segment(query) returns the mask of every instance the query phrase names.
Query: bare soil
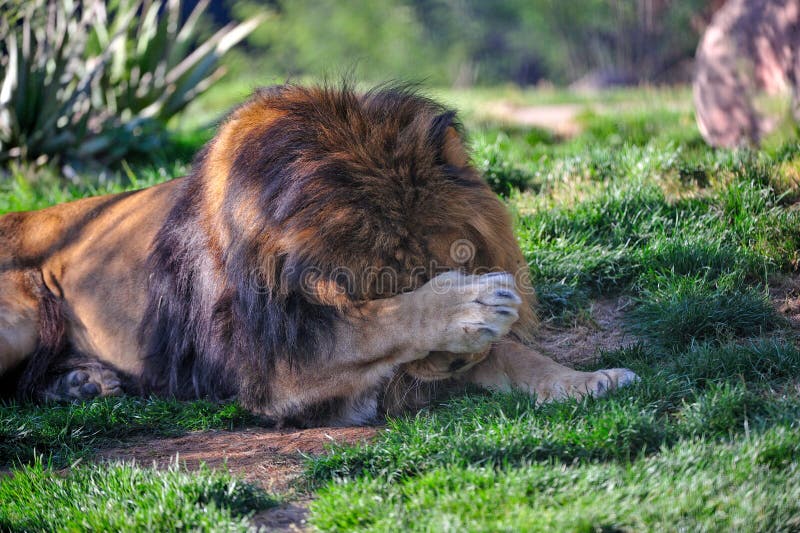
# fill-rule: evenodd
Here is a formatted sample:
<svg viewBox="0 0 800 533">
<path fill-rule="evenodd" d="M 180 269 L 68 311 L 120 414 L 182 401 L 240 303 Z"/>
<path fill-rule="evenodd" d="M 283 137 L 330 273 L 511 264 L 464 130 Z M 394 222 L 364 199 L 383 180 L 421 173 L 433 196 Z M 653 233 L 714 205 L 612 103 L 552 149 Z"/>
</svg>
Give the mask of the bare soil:
<svg viewBox="0 0 800 533">
<path fill-rule="evenodd" d="M 198 469 L 202 463 L 213 469 L 223 468 L 252 482 L 260 484 L 267 491 L 277 493 L 288 491 L 300 473 L 303 456 L 321 454 L 328 442 L 353 443 L 370 440 L 379 429 L 372 427 L 350 427 L 346 428 L 320 428 L 297 430 L 248 429 L 239 431 L 218 431 L 198 432 L 174 438 L 138 439 L 122 447 L 103 450 L 96 456 L 100 460 L 112 460 L 135 461 L 142 465 L 155 464 L 160 467 L 167 467 L 178 459 L 179 463 L 189 469 Z"/>
<path fill-rule="evenodd" d="M 590 307 L 588 319 L 584 319 L 569 328 L 558 328 L 545 325 L 540 332 L 537 341 L 543 352 L 547 355 L 564 364 L 573 365 L 590 362 L 596 358 L 600 351 L 610 351 L 634 344 L 636 339 L 623 330 L 623 316 L 626 308 L 630 306 L 630 300 L 624 297 L 618 298 L 606 298 L 595 300 Z"/>
<path fill-rule="evenodd" d="M 550 130 L 560 137 L 567 138 L 577 135 L 582 129 L 576 117 L 587 107 L 585 105 L 575 104 L 561 104 L 528 106 L 518 105 L 505 101 L 488 102 L 481 111 L 488 118 L 515 125 L 535 127 Z"/>
<path fill-rule="evenodd" d="M 786 319 L 792 334 L 795 344 L 800 345 L 800 273 L 788 276 L 782 276 L 771 280 L 770 293 L 770 298 L 778 313 Z"/>
<path fill-rule="evenodd" d="M 267 492 L 284 495 L 288 498 L 284 504 L 257 514 L 253 519 L 254 528 L 270 531 L 301 531 L 306 529 L 306 519 L 310 498 L 296 484 L 302 473 L 304 456 L 322 454 L 326 444 L 335 442 L 352 444 L 370 440 L 380 428 L 370 427 L 351 427 L 347 428 L 320 428 L 297 430 L 248 429 L 240 431 L 218 431 L 198 432 L 175 438 L 137 439 L 124 446 L 100 451 L 95 459 L 102 461 L 133 461 L 145 465 L 153 464 L 164 469 L 176 462 L 190 470 L 198 469 L 202 463 L 213 469 L 223 468 L 248 481 L 261 485 Z"/>
</svg>

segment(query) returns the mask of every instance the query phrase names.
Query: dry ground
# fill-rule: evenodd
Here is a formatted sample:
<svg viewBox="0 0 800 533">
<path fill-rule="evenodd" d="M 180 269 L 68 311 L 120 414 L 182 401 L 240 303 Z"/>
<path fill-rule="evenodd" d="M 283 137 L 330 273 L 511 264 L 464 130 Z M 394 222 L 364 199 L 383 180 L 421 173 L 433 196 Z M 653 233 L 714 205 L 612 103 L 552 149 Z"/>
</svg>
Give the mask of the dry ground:
<svg viewBox="0 0 800 533">
<path fill-rule="evenodd" d="M 577 119 L 579 114 L 586 109 L 586 105 L 576 104 L 559 104 L 528 106 L 518 105 L 505 101 L 495 101 L 487 104 L 481 111 L 480 115 L 494 121 L 521 126 L 535 127 L 550 130 L 561 138 L 570 138 L 580 133 L 581 127 Z"/>
<path fill-rule="evenodd" d="M 309 496 L 296 483 L 302 473 L 304 456 L 322 453 L 326 444 L 334 442 L 355 444 L 372 438 L 380 428 L 372 427 L 352 427 L 348 428 L 320 428 L 297 430 L 248 429 L 240 431 L 220 431 L 198 432 L 175 438 L 138 439 L 118 448 L 104 450 L 95 457 L 100 461 L 134 461 L 143 465 L 155 464 L 164 468 L 178 461 L 190 471 L 204 464 L 214 469 L 223 468 L 248 481 L 259 484 L 269 493 L 287 496 L 283 505 L 261 512 L 253 518 L 254 526 L 272 531 L 304 530 Z"/>
</svg>

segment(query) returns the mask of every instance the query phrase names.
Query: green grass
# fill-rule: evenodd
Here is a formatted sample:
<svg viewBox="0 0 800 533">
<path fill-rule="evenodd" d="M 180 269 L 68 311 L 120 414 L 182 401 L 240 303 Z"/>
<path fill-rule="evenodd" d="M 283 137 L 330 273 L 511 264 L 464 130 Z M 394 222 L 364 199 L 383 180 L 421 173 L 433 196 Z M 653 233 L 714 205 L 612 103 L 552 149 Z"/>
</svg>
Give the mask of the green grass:
<svg viewBox="0 0 800 533">
<path fill-rule="evenodd" d="M 756 287 L 741 287 L 727 283 L 709 283 L 705 278 L 688 275 L 663 276 L 663 281 L 653 289 L 645 289 L 639 297 L 639 305 L 627 316 L 629 329 L 640 336 L 664 347 L 677 350 L 686 348 L 694 342 L 716 339 L 756 336 L 779 327 L 782 323 L 764 292 Z"/>
<path fill-rule="evenodd" d="M 327 486 L 312 505 L 316 526 L 325 531 L 367 530 L 374 531 L 577 531 L 791 531 L 800 527 L 800 473 L 795 462 L 778 470 L 771 464 L 775 455 L 784 458 L 789 448 L 795 452 L 800 445 L 796 433 L 781 429 L 733 445 L 694 440 L 664 450 L 657 456 L 641 458 L 631 463 L 590 463 L 566 466 L 538 463 L 517 468 L 472 466 L 456 470 L 441 467 L 415 479 L 402 479 L 388 486 L 380 478 L 364 477 L 349 484 Z"/>
<path fill-rule="evenodd" d="M 135 171 L 125 164 L 122 169 L 107 175 L 80 176 L 78 181 L 65 180 L 55 169 L 46 167 L 42 169 L 12 168 L 7 176 L 0 174 L 0 214 L 16 211 L 24 211 L 44 208 L 52 205 L 90 196 L 109 194 L 144 188 L 185 174 L 186 166 L 180 162 L 166 166 L 149 165 L 137 167 Z"/>
<path fill-rule="evenodd" d="M 577 191 L 565 201 L 549 206 L 550 196 L 560 197 L 563 191 L 531 193 L 511 197 L 520 215 L 518 234 L 535 279 L 545 282 L 562 282 L 597 293 L 617 292 L 635 287 L 644 288 L 652 285 L 665 274 L 703 276 L 713 279 L 726 275 L 736 275 L 749 282 L 764 281 L 769 273 L 792 267 L 800 247 L 799 216 L 796 210 L 787 209 L 782 196 L 771 184 L 759 182 L 744 174 L 752 169 L 734 170 L 726 181 L 714 186 L 678 196 L 669 191 L 680 186 L 679 178 L 669 175 L 670 169 L 657 166 L 647 171 L 645 165 L 654 164 L 645 157 L 633 166 L 635 172 L 620 170 L 593 190 Z M 772 161 L 773 168 L 778 168 L 779 161 Z"/>
<path fill-rule="evenodd" d="M 314 506 L 315 525 L 325 530 L 365 529 L 383 531 L 399 527 L 405 530 L 664 530 L 787 529 L 800 514 L 800 504 L 792 497 L 800 494 L 800 445 L 796 417 L 800 404 L 797 393 L 782 393 L 800 373 L 800 351 L 791 344 L 762 339 L 743 344 L 699 345 L 673 359 L 641 346 L 608 354 L 597 365 L 625 365 L 637 370 L 643 381 L 606 399 L 562 402 L 538 407 L 523 395 L 475 395 L 457 399 L 413 419 L 394 420 L 377 442 L 357 447 L 333 447 L 328 455 L 309 462 L 308 476 L 322 486 Z"/>
<path fill-rule="evenodd" d="M 539 317 L 552 325 L 566 326 L 573 324 L 579 319 L 585 317 L 589 300 L 586 290 L 561 282 L 540 282 L 535 287 L 538 304 Z"/>
<path fill-rule="evenodd" d="M 315 496 L 310 521 L 322 530 L 527 531 L 800 530 L 800 353 L 795 333 L 769 302 L 769 287 L 776 278 L 797 276 L 800 254 L 800 150 L 795 138 L 779 138 L 762 150 L 711 150 L 704 145 L 694 124 L 687 91 L 619 91 L 596 98 L 557 91 L 500 90 L 442 91 L 440 97 L 464 109 L 474 161 L 514 213 L 516 232 L 539 294 L 541 316 L 551 328 L 591 323 L 591 304 L 595 298 L 625 296 L 624 326 L 637 344 L 601 354 L 591 368 L 628 366 L 639 374 L 642 381 L 602 399 L 575 400 L 539 406 L 527 395 L 475 393 L 450 399 L 415 416 L 396 419 L 370 444 L 331 447 L 327 454 L 307 460 L 306 481 Z M 169 435 L 212 428 L 230 429 L 258 423 L 235 405 L 112 398 L 83 404 L 38 407 L 15 404 L 0 405 L 0 464 L 16 466 L 14 477 L 0 480 L 0 529 L 81 529 L 85 519 L 97 529 L 129 526 L 121 519 L 137 505 L 143 510 L 135 520 L 151 520 L 154 508 L 168 509 L 163 526 L 180 517 L 187 529 L 232 529 L 264 503 L 259 495 L 207 471 L 191 476 L 174 471 L 157 474 L 129 466 L 87 466 L 56 474 L 56 469 L 130 436 Z M 0 212 L 36 208 L 77 197 L 144 186 L 184 173 L 192 153 L 210 134 L 204 125 L 251 81 L 243 80 L 213 92 L 197 105 L 173 144 L 146 164 L 136 162 L 105 177 L 68 184 L 41 170 L 31 182 L 21 170 L 0 186 Z M 498 99 L 517 105 L 570 104 L 586 107 L 579 117 L 584 132 L 566 141 L 540 129 L 487 122 L 480 106 Z M 75 509 L 108 508 L 102 515 L 82 518 Z M 44 501 L 60 502 L 40 512 L 31 510 Z M 129 529 L 145 528 L 145 522 L 131 520 Z"/>
<path fill-rule="evenodd" d="M 166 470 L 139 467 L 132 464 L 118 464 L 103 466 L 77 466 L 63 474 L 38 461 L 15 471 L 12 476 L 0 482 L 0 530 L 9 531 L 210 531 L 248 531 L 253 512 L 275 506 L 277 501 L 255 486 L 236 480 L 226 473 L 213 472 L 205 468 L 193 473 L 183 472 L 176 466 Z"/>
<path fill-rule="evenodd" d="M 800 408 L 800 398 L 787 396 L 768 401 L 764 395 L 791 382 L 800 368 L 800 351 L 789 343 L 760 339 L 744 345 L 729 344 L 721 346 L 699 345 L 676 357 L 666 357 L 640 346 L 606 355 L 596 366 L 628 366 L 643 378 L 638 384 L 599 400 L 576 400 L 536 406 L 531 398 L 521 394 L 475 395 L 456 399 L 417 418 L 394 420 L 378 445 L 336 448 L 331 454 L 310 462 L 309 475 L 318 480 L 367 474 L 392 479 L 418 475 L 442 466 L 465 468 L 471 465 L 498 466 L 522 465 L 532 461 L 556 461 L 568 464 L 578 461 L 623 461 L 653 453 L 682 439 L 702 437 L 714 440 L 745 431 L 743 425 L 746 416 L 751 432 L 794 421 L 793 413 Z"/>
</svg>

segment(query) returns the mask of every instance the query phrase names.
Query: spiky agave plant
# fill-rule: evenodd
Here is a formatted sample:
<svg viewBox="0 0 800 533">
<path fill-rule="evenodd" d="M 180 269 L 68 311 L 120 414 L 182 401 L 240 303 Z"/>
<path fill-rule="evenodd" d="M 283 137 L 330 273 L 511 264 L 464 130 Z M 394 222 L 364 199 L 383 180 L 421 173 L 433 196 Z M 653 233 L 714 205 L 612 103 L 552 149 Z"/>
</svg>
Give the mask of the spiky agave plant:
<svg viewBox="0 0 800 533">
<path fill-rule="evenodd" d="M 199 21 L 209 2 L 201 0 L 186 19 L 181 21 L 181 0 L 82 0 L 0 0 L 0 113 L 0 163 L 18 159 L 42 163 L 53 160 L 69 163 L 90 161 L 106 165 L 119 160 L 132 151 L 147 151 L 157 144 L 168 120 L 223 74 L 219 59 L 232 47 L 248 35 L 263 19 L 255 17 L 240 24 L 230 23 L 199 44 Z"/>
</svg>

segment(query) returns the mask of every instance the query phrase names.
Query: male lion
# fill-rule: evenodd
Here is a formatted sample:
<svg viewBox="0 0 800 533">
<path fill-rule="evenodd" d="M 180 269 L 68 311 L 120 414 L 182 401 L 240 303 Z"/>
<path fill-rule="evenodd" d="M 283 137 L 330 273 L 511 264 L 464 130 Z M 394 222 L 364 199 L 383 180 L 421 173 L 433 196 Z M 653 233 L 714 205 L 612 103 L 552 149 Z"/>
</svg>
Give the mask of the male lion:
<svg viewBox="0 0 800 533">
<path fill-rule="evenodd" d="M 0 369 L 11 392 L 24 399 L 77 399 L 126 393 L 153 394 L 184 398 L 238 398 L 243 406 L 282 425 L 362 424 L 409 406 L 408 397 L 421 398 L 419 383 L 469 383 L 500 390 L 519 388 L 546 399 L 599 394 L 637 379 L 629 369 L 578 372 L 555 363 L 524 344 L 536 324 L 527 266 L 513 235 L 509 214 L 469 163 L 453 113 L 405 88 L 382 87 L 360 95 L 347 87 L 306 88 L 289 85 L 260 90 L 228 116 L 214 139 L 198 154 L 191 175 L 139 191 L 80 200 L 35 212 L 12 213 L 0 218 Z"/>
</svg>

